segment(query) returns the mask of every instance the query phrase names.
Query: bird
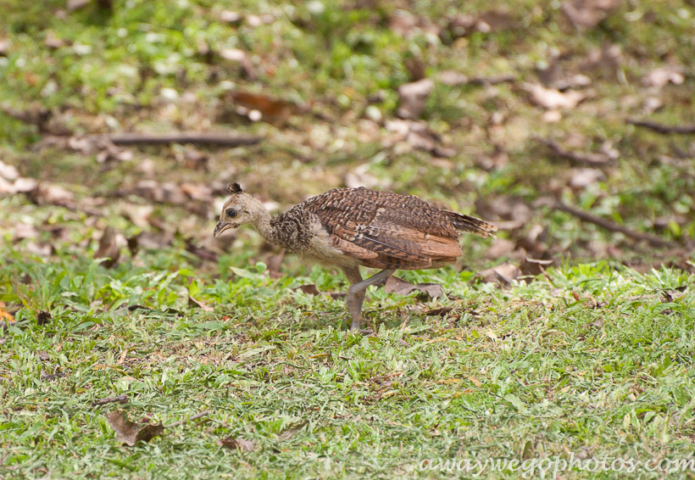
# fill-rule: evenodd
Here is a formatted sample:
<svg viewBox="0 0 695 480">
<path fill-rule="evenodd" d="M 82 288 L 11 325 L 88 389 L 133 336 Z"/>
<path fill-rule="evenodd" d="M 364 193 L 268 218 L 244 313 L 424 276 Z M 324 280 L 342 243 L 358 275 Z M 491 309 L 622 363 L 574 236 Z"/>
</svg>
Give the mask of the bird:
<svg viewBox="0 0 695 480">
<path fill-rule="evenodd" d="M 481 219 L 436 207 L 415 196 L 364 188 L 338 188 L 310 198 L 274 218 L 259 200 L 243 191 L 239 183 L 228 184 L 229 198 L 224 204 L 214 231 L 214 237 L 248 223 L 268 242 L 282 247 L 303 259 L 329 267 L 339 267 L 350 284 L 347 295 L 347 308 L 352 320 L 351 331 L 361 331 L 362 308 L 368 287 L 386 279 L 399 269 L 404 270 L 435 269 L 454 262 L 463 253 L 459 244 L 459 232 L 472 233 L 484 238 L 493 237 L 497 227 Z M 364 280 L 360 272 L 360 266 L 376 268 L 379 272 Z"/>
</svg>

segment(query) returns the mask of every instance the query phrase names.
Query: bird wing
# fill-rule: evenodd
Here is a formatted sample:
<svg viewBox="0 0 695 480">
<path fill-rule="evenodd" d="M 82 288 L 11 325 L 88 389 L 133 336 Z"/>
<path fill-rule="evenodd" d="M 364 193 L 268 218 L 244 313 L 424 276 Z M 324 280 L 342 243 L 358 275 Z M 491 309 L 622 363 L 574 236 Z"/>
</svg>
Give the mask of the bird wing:
<svg viewBox="0 0 695 480">
<path fill-rule="evenodd" d="M 458 243 L 458 234 L 442 211 L 415 197 L 399 195 L 389 192 L 379 192 L 362 188 L 333 190 L 307 200 L 301 207 L 314 214 L 332 237 L 333 244 L 347 255 L 361 260 L 364 265 L 380 268 L 428 268 L 432 266 L 433 260 L 437 263 L 454 261 L 461 253 Z"/>
</svg>

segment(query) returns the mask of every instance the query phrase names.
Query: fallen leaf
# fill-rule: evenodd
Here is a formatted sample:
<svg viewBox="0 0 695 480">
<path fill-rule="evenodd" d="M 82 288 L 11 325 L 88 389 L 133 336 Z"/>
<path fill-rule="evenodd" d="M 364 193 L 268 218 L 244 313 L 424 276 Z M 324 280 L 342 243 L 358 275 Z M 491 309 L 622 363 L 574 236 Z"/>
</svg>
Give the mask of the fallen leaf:
<svg viewBox="0 0 695 480">
<path fill-rule="evenodd" d="M 550 260 L 532 259 L 534 258 L 526 257 L 522 263 L 520 270 L 523 275 L 536 276 L 545 272 L 545 268 L 552 266 L 554 262 Z"/>
<path fill-rule="evenodd" d="M 14 181 L 19 178 L 19 173 L 16 167 L 12 165 L 5 164 L 4 162 L 0 161 L 0 177 L 10 181 Z"/>
<path fill-rule="evenodd" d="M 32 201 L 39 205 L 44 205 L 48 204 L 53 205 L 69 205 L 73 201 L 74 195 L 63 187 L 59 185 L 45 182 L 37 183 L 34 189 L 28 192 Z"/>
<path fill-rule="evenodd" d="M 599 318 L 599 319 L 593 322 L 587 324 L 587 326 L 597 328 L 599 329 L 603 327 L 605 321 L 604 318 Z"/>
<path fill-rule="evenodd" d="M 292 289 L 296 291 L 301 291 L 306 294 L 311 295 L 320 295 L 320 293 L 316 285 L 314 284 L 310 284 L 306 285 L 303 285 L 299 287 Z"/>
<path fill-rule="evenodd" d="M 280 99 L 273 98 L 265 95 L 252 93 L 241 91 L 234 91 L 227 94 L 228 99 L 223 102 L 235 105 L 235 112 L 239 115 L 245 116 L 254 121 L 264 120 L 269 123 L 278 124 L 283 124 L 293 115 L 299 112 L 299 108 L 296 104 Z"/>
<path fill-rule="evenodd" d="M 252 81 L 256 79 L 256 74 L 250 59 L 247 53 L 240 49 L 229 48 L 227 49 L 223 49 L 220 51 L 220 55 L 223 59 L 237 63 L 241 65 L 246 76 L 248 80 Z"/>
<path fill-rule="evenodd" d="M 142 424 L 134 423 L 128 420 L 126 412 L 121 410 L 116 410 L 109 412 L 106 416 L 108 421 L 112 428 L 116 431 L 117 437 L 117 441 L 121 442 L 126 445 L 133 446 L 140 441 L 149 442 L 153 437 L 161 435 L 164 431 L 164 426 L 161 424 Z"/>
<path fill-rule="evenodd" d="M 607 44 L 603 46 L 604 47 L 592 49 L 587 56 L 581 63 L 579 67 L 581 70 L 585 72 L 593 70 L 607 70 L 615 73 L 623 62 L 622 52 L 619 45 Z"/>
<path fill-rule="evenodd" d="M 642 80 L 644 85 L 653 87 L 662 88 L 669 83 L 673 83 L 675 85 L 679 85 L 684 82 L 685 78 L 682 72 L 684 70 L 680 67 L 668 67 L 664 68 L 657 68 L 646 75 Z"/>
<path fill-rule="evenodd" d="M 306 426 L 309 422 L 305 420 L 298 423 L 294 424 L 290 427 L 282 431 L 278 436 L 278 440 L 285 441 L 289 440 L 292 438 Z"/>
<path fill-rule="evenodd" d="M 453 307 L 440 307 L 442 308 L 428 310 L 425 314 L 427 316 L 445 316 L 453 310 Z"/>
<path fill-rule="evenodd" d="M 242 18 L 241 14 L 228 10 L 224 10 L 220 14 L 219 18 L 222 22 L 230 24 L 235 24 L 240 22 Z"/>
<path fill-rule="evenodd" d="M 189 302 L 188 300 L 189 307 L 198 308 L 202 309 L 203 311 L 210 312 L 214 312 L 214 308 L 211 307 L 189 295 Z"/>
<path fill-rule="evenodd" d="M 485 253 L 485 258 L 492 259 L 498 259 L 510 255 L 516 248 L 515 242 L 502 238 L 496 238 L 488 249 Z"/>
<path fill-rule="evenodd" d="M 419 33 L 426 33 L 438 36 L 441 29 L 427 18 L 417 17 L 402 9 L 398 9 L 393 16 L 389 17 L 389 28 L 396 34 L 401 37 L 410 38 Z"/>
<path fill-rule="evenodd" d="M 384 288 L 387 293 L 394 293 L 398 295 L 407 295 L 414 291 L 419 291 L 427 295 L 431 298 L 439 298 L 443 295 L 443 291 L 441 285 L 433 283 L 426 283 L 414 285 L 406 281 L 394 276 L 390 276 L 386 281 Z"/>
<path fill-rule="evenodd" d="M 587 168 L 582 169 L 572 169 L 570 172 L 570 177 L 569 186 L 574 189 L 579 190 L 583 190 L 599 181 L 605 180 L 605 175 L 599 170 Z"/>
<path fill-rule="evenodd" d="M 572 91 L 562 92 L 556 89 L 546 88 L 541 85 L 536 84 L 524 83 L 520 87 L 529 93 L 531 102 L 536 105 L 549 110 L 566 109 L 573 109 L 582 101 L 587 98 L 587 94 L 582 92 Z"/>
<path fill-rule="evenodd" d="M 232 436 L 226 438 L 218 440 L 217 445 L 230 449 L 235 449 L 247 452 L 253 452 L 255 449 L 255 443 L 249 440 L 233 438 Z"/>
<path fill-rule="evenodd" d="M 493 33 L 512 28 L 516 22 L 514 20 L 506 10 L 495 10 L 493 9 L 476 16 L 465 14 L 459 14 L 452 18 L 448 24 L 446 32 L 454 39 L 466 36 L 476 32 L 485 33 Z"/>
<path fill-rule="evenodd" d="M 4 302 L 0 302 L 0 324 L 4 327 L 8 325 L 14 325 L 16 322 L 12 314 L 7 311 L 7 307 Z"/>
<path fill-rule="evenodd" d="M 562 11 L 576 28 L 582 27 L 589 28 L 593 28 L 611 13 L 620 6 L 623 0 L 573 0 L 563 2 L 561 6 Z"/>
<path fill-rule="evenodd" d="M 396 114 L 401 118 L 408 119 L 417 119 L 424 112 L 427 102 L 430 93 L 434 87 L 434 82 L 430 79 L 423 79 L 418 81 L 401 85 L 398 89 L 399 99 L 399 107 Z"/>
<path fill-rule="evenodd" d="M 69 12 L 73 12 L 83 8 L 88 5 L 92 1 L 90 0 L 68 0 L 67 5 L 67 9 Z"/>
<path fill-rule="evenodd" d="M 54 32 L 49 31 L 46 36 L 44 43 L 45 46 L 52 49 L 58 49 L 64 47 L 67 43 L 61 39 L 56 37 Z"/>
<path fill-rule="evenodd" d="M 520 276 L 521 272 L 518 267 L 510 263 L 505 263 L 480 272 L 476 276 L 476 278 L 481 280 L 485 283 L 494 283 L 500 286 L 504 285 L 509 286 L 513 280 Z"/>
<path fill-rule="evenodd" d="M 477 210 L 481 217 L 494 221 L 500 230 L 512 230 L 520 228 L 527 224 L 530 220 L 532 216 L 532 210 L 521 197 L 504 195 L 488 199 L 478 199 L 475 204 Z M 507 221 L 499 223 L 498 219 Z"/>
<path fill-rule="evenodd" d="M 118 244 L 118 233 L 109 225 L 104 231 L 100 240 L 98 248 L 94 255 L 95 259 L 107 258 L 102 264 L 107 268 L 111 268 L 116 265 L 120 257 L 120 248 Z"/>
</svg>

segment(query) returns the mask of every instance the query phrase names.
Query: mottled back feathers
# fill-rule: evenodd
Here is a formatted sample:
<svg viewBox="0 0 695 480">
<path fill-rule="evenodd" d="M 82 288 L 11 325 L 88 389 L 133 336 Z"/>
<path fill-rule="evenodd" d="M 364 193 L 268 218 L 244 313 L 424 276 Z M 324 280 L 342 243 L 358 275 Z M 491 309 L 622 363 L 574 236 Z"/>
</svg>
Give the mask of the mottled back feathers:
<svg viewBox="0 0 695 480">
<path fill-rule="evenodd" d="M 441 210 L 416 197 L 376 191 L 364 188 L 351 189 L 335 189 L 309 199 L 271 221 L 276 229 L 286 228 L 289 236 L 296 240 L 309 241 L 305 237 L 308 232 L 302 232 L 301 224 L 315 220 L 326 230 L 333 247 L 344 255 L 358 260 L 361 265 L 377 268 L 421 269 L 435 267 L 452 262 L 462 253 L 458 243 L 459 231 L 470 232 L 485 237 L 495 234 L 496 227 L 477 218 Z M 278 242 L 300 254 L 309 252 L 299 244 L 293 246 L 284 241 Z"/>
</svg>

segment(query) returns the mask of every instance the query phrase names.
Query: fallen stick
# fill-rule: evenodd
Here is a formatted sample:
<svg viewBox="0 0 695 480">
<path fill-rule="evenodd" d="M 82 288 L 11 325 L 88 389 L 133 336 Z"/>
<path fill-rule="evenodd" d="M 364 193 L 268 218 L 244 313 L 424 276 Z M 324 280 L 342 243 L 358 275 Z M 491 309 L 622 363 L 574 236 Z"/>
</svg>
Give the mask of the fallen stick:
<svg viewBox="0 0 695 480">
<path fill-rule="evenodd" d="M 642 121 L 627 119 L 626 123 L 641 127 L 647 128 L 661 134 L 695 134 L 695 125 L 677 126 L 670 126 L 654 122 L 646 121 Z"/>
<path fill-rule="evenodd" d="M 103 398 L 92 403 L 92 406 L 100 406 L 112 403 L 125 403 L 129 400 L 128 399 L 127 395 L 119 395 L 119 396 Z"/>
<path fill-rule="evenodd" d="M 594 224 L 609 231 L 622 233 L 631 238 L 641 241 L 645 241 L 656 247 L 675 248 L 680 246 L 674 242 L 669 241 L 653 234 L 637 232 L 628 228 L 615 223 L 561 202 L 557 202 L 553 207 L 557 210 L 563 211 L 577 217 L 581 220 Z"/>
<path fill-rule="evenodd" d="M 173 423 L 169 424 L 164 427 L 169 428 L 171 428 L 177 426 L 182 425 L 188 422 L 188 421 L 192 421 L 206 416 L 210 414 L 212 412 L 208 410 L 206 410 L 190 417 Z"/>
<path fill-rule="evenodd" d="M 514 75 L 510 74 L 503 74 L 498 76 L 486 77 L 475 77 L 468 80 L 467 83 L 473 85 L 482 85 L 484 86 L 501 84 L 502 83 L 509 83 L 514 82 L 518 79 Z"/>
<path fill-rule="evenodd" d="M 563 148 L 556 142 L 549 138 L 545 138 L 537 137 L 537 140 L 550 148 L 555 155 L 569 160 L 579 164 L 593 166 L 601 166 L 614 163 L 612 159 L 607 155 L 588 152 L 589 153 L 576 152 L 570 151 Z"/>
<path fill-rule="evenodd" d="M 158 134 L 148 133 L 127 133 L 107 134 L 103 136 L 107 138 L 115 145 L 162 145 L 174 143 L 183 144 L 193 144 L 216 145 L 233 147 L 258 144 L 261 140 L 261 137 L 255 136 L 245 136 L 221 132 L 176 132 L 174 133 L 162 133 Z"/>
</svg>

